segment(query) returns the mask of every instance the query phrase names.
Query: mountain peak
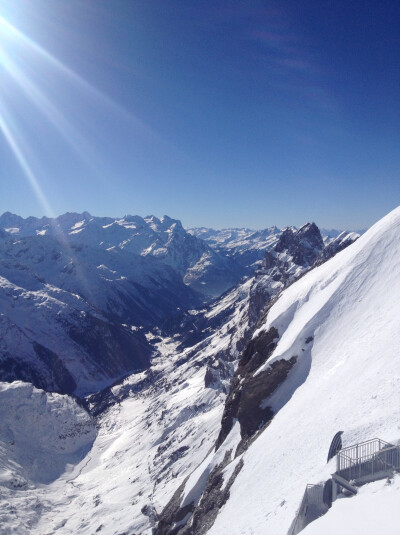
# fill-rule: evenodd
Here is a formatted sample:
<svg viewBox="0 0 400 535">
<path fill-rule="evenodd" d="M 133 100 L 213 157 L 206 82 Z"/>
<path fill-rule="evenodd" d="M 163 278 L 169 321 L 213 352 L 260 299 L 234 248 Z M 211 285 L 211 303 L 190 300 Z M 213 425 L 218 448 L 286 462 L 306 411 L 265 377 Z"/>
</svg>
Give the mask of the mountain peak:
<svg viewBox="0 0 400 535">
<path fill-rule="evenodd" d="M 25 219 L 16 214 L 6 211 L 0 217 L 0 226 L 3 227 L 15 226 L 21 224 L 24 220 Z"/>
<path fill-rule="evenodd" d="M 307 265 L 311 266 L 324 248 L 323 240 L 317 224 L 313 223 L 307 223 L 297 230 L 292 227 L 285 228 L 283 232 L 274 248 L 274 250 L 278 253 L 288 252 L 293 258 L 293 262 L 298 265 Z"/>
</svg>

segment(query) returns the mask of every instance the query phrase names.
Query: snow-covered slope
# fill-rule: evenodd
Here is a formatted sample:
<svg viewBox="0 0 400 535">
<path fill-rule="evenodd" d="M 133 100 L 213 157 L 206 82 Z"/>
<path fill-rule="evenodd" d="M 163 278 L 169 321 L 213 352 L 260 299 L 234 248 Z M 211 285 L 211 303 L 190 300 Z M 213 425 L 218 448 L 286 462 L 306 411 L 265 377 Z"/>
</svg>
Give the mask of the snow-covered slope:
<svg viewBox="0 0 400 535">
<path fill-rule="evenodd" d="M 381 480 L 362 487 L 358 490 L 358 494 L 355 500 L 341 499 L 336 501 L 329 513 L 307 526 L 301 535 L 337 535 L 338 531 L 344 535 L 353 535 L 357 534 L 368 535 L 375 535 L 383 533 L 387 535 L 398 535 L 400 522 L 400 476 L 396 475 L 390 480 Z"/>
<path fill-rule="evenodd" d="M 6 535 L 10 534 L 29 533 L 39 517 L 49 506 L 46 496 L 46 491 L 38 491 L 43 485 L 44 489 L 63 474 L 72 480 L 74 467 L 87 455 L 96 436 L 96 432 L 93 420 L 84 409 L 70 397 L 57 394 L 49 394 L 36 389 L 30 384 L 19 382 L 8 384 L 0 383 L 0 533 Z"/>
<path fill-rule="evenodd" d="M 344 445 L 350 445 L 376 436 L 396 444 L 400 438 L 400 362 L 397 354 L 400 341 L 400 278 L 400 207 L 380 221 L 356 242 L 327 262 L 311 271 L 284 291 L 254 335 L 243 355 L 234 379 L 222 422 L 225 426 L 221 448 L 229 450 L 222 464 L 219 451 L 212 452 L 181 489 L 172 506 L 164 511 L 158 533 L 167 533 L 176 528 L 180 512 L 190 510 L 187 496 L 201 497 L 200 505 L 191 508 L 184 525 L 180 526 L 175 533 L 246 534 L 286 535 L 307 484 L 323 481 L 335 470 L 333 462 L 326 466 L 327 451 L 334 434 L 343 429 Z M 218 514 L 213 516 L 208 508 L 211 494 L 227 485 L 231 488 Z M 335 510 L 335 503 L 326 516 L 307 528 L 312 533 L 324 533 L 323 528 Z M 346 534 L 354 533 L 344 522 L 340 524 L 340 532 Z M 392 496 L 386 504 L 386 517 L 390 518 Z M 361 495 L 351 499 L 356 505 Z"/>
</svg>

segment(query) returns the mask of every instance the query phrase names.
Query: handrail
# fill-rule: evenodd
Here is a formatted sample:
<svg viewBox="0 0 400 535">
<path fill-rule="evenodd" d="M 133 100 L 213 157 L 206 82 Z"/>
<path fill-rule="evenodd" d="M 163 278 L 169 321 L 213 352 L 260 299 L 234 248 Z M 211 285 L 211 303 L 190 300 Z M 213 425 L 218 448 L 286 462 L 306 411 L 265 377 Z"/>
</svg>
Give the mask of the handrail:
<svg viewBox="0 0 400 535">
<path fill-rule="evenodd" d="M 382 449 L 381 444 L 383 444 L 387 446 L 393 446 L 393 444 L 387 442 L 381 439 L 377 438 L 373 438 L 363 442 L 357 443 L 355 444 L 341 449 L 339 453 L 342 453 L 347 451 L 351 451 L 351 450 L 363 448 L 372 444 L 377 443 L 378 445 L 378 450 Z"/>
<path fill-rule="evenodd" d="M 393 470 L 400 470 L 400 445 L 394 445 L 378 438 L 374 438 L 367 441 L 349 446 L 337 452 L 337 471 L 331 478 L 339 483 L 346 481 L 346 487 L 353 492 L 356 487 L 363 483 L 384 477 Z M 301 531 L 311 522 L 326 512 L 329 506 L 323 501 L 324 485 L 318 484 L 308 484 L 287 535 L 296 535 Z M 307 506 L 313 506 L 310 511 Z"/>
<path fill-rule="evenodd" d="M 341 451 L 337 453 L 337 473 L 344 475 L 346 479 L 364 481 L 373 478 L 375 474 L 381 474 L 386 471 L 391 469 L 396 470 L 400 470 L 400 445 L 397 446 L 378 439 L 368 441 L 368 447 L 365 449 L 365 443 L 352 446 L 346 449 L 346 454 Z"/>
<path fill-rule="evenodd" d="M 393 445 L 379 438 L 375 438 L 364 442 L 355 444 L 342 449 L 337 455 L 337 471 L 349 468 L 349 466 L 373 459 L 376 454 L 381 451 L 385 451 L 393 447 Z"/>
</svg>

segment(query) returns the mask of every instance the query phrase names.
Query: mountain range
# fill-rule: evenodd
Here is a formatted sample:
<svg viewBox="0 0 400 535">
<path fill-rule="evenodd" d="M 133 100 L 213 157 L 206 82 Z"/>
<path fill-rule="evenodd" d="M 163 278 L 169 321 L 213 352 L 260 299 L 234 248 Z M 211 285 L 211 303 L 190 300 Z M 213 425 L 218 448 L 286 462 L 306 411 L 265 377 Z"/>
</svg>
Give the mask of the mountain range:
<svg viewBox="0 0 400 535">
<path fill-rule="evenodd" d="M 400 207 L 361 236 L 353 232 L 324 237 L 314 223 L 256 233 L 240 228 L 231 233 L 201 229 L 184 230 L 180 222 L 167 218 L 94 218 L 88 214 L 66 214 L 54 220 L 27 218 L 4 214 L 0 218 L 0 304 L 1 310 L 0 403 L 0 532 L 22 534 L 107 534 L 118 535 L 287 534 L 300 503 L 306 485 L 322 482 L 334 471 L 333 460 L 325 464 L 329 445 L 336 431 L 343 431 L 344 446 L 377 436 L 394 444 L 400 443 L 398 423 L 400 371 L 397 358 L 398 332 Z M 342 534 L 355 533 L 340 522 L 341 511 L 367 535 L 372 533 L 371 513 L 358 505 L 364 501 L 372 512 L 375 496 L 388 496 L 387 504 L 395 503 L 400 491 L 399 476 L 394 476 L 389 487 L 382 482 L 372 483 L 351 500 L 337 500 L 327 514 L 306 527 L 303 533 L 333 533 L 339 524 Z M 380 501 L 382 513 L 377 513 L 386 534 L 395 535 L 397 512 Z"/>
<path fill-rule="evenodd" d="M 147 368 L 155 349 L 144 333 L 180 315 L 185 311 L 200 306 L 239 281 L 244 271 L 234 260 L 221 255 L 201 240 L 185 231 L 180 222 L 165 216 L 160 220 L 155 217 L 128 216 L 122 219 L 96 218 L 87 214 L 65 214 L 56 219 L 31 217 L 26 219 L 6 212 L 0 218 L 0 300 L 1 304 L 0 329 L 1 337 L 0 371 L 2 380 L 18 379 L 31 382 L 37 387 L 52 391 L 82 395 L 95 392 L 131 372 Z M 319 252 L 325 249 L 320 239 Z"/>
</svg>

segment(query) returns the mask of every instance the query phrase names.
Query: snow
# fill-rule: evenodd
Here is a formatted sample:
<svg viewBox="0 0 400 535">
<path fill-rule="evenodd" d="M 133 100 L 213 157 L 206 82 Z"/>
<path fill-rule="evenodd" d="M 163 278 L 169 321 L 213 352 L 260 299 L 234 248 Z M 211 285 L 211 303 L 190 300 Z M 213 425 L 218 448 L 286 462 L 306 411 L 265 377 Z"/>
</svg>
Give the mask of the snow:
<svg viewBox="0 0 400 535">
<path fill-rule="evenodd" d="M 347 446 L 376 436 L 390 442 L 400 439 L 400 364 L 398 354 L 400 343 L 400 278 L 400 207 L 380 221 L 356 242 L 323 265 L 310 272 L 286 290 L 270 311 L 266 322 L 261 329 L 277 326 L 281 337 L 271 360 L 298 356 L 298 364 L 290 373 L 281 393 L 275 392 L 274 407 L 278 411 L 271 423 L 243 455 L 244 466 L 230 490 L 230 497 L 209 533 L 215 535 L 229 532 L 233 535 L 272 533 L 278 535 L 286 533 L 300 503 L 306 484 L 324 481 L 335 470 L 334 466 L 324 464 L 331 440 L 338 430 L 344 430 L 343 440 Z M 359 497 L 334 505 L 324 518 L 304 533 L 326 533 L 323 522 L 329 523 L 330 514 L 336 519 L 344 507 L 351 516 L 352 504 L 360 504 L 364 496 L 361 492 Z M 381 494 L 382 518 L 390 519 L 398 492 L 389 490 L 388 502 Z M 389 520 L 376 532 L 384 533 Z M 311 344 L 304 343 L 308 336 L 315 337 Z M 344 525 L 341 520 L 337 526 L 341 533 Z"/>
<path fill-rule="evenodd" d="M 273 227 L 261 230 L 254 230 L 246 228 L 232 228 L 217 230 L 206 228 L 196 228 L 188 229 L 189 233 L 207 242 L 216 251 L 234 259 L 241 265 L 254 269 L 262 258 L 266 250 L 273 247 L 279 239 L 281 232 L 278 228 Z"/>
<path fill-rule="evenodd" d="M 48 508 L 47 495 L 42 490 L 61 476 L 70 477 L 76 466 L 88 453 L 96 436 L 95 426 L 90 416 L 70 397 L 57 394 L 49 394 L 39 390 L 27 383 L 15 382 L 10 384 L 0 383 L 0 532 L 5 535 L 10 533 L 27 534 L 31 532 L 43 510 Z"/>
<path fill-rule="evenodd" d="M 78 468 L 78 475 L 73 479 L 74 486 L 66 485 L 64 476 L 47 487 L 46 498 L 52 505 L 51 510 L 43 513 L 37 526 L 32 533 L 39 534 L 51 532 L 65 518 L 67 523 L 58 528 L 57 534 L 66 535 L 71 533 L 92 534 L 103 524 L 102 533 L 113 534 L 124 532 L 151 534 L 151 520 L 141 512 L 144 506 L 154 507 L 158 512 L 164 507 L 176 488 L 204 458 L 215 440 L 219 425 L 222 407 L 220 394 L 210 389 L 204 389 L 204 371 L 190 365 L 174 370 L 174 362 L 167 355 L 154 365 L 158 372 L 164 372 L 170 383 L 162 380 L 141 393 L 130 396 L 120 404 L 113 407 L 101 417 L 97 438 L 90 453 Z M 120 388 L 124 389 L 140 380 L 139 375 L 126 380 Z M 118 396 L 118 388 L 114 388 L 114 394 Z"/>
<path fill-rule="evenodd" d="M 396 475 L 389 483 L 385 480 L 374 482 L 360 488 L 358 493 L 354 498 L 337 500 L 329 513 L 309 525 L 302 533 L 306 535 L 338 535 L 353 535 L 357 534 L 370 535 L 384 534 L 389 535 L 398 535 L 400 523 L 400 476 Z"/>
</svg>

